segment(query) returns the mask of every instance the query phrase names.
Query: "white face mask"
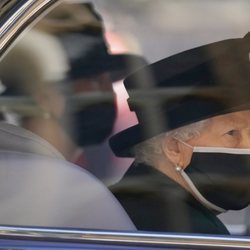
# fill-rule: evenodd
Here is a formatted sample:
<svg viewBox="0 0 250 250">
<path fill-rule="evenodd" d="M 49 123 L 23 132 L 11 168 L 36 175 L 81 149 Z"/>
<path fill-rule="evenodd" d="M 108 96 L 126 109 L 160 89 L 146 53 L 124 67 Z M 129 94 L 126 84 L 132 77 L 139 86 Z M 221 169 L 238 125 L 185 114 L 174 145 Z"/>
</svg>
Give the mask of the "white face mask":
<svg viewBox="0 0 250 250">
<path fill-rule="evenodd" d="M 180 169 L 181 174 L 196 197 L 198 199 L 209 208 L 219 212 L 224 212 L 227 210 L 236 210 L 244 208 L 250 204 L 250 149 L 229 148 L 219 147 L 193 147 L 185 142 L 176 139 L 185 145 L 193 149 L 193 153 L 190 164 L 184 170 Z"/>
</svg>

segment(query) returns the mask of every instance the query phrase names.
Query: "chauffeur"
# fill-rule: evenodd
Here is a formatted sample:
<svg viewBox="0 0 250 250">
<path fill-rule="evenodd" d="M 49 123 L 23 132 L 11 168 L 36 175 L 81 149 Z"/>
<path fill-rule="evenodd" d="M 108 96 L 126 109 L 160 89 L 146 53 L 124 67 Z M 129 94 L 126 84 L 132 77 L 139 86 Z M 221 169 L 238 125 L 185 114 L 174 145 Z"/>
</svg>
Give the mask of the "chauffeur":
<svg viewBox="0 0 250 250">
<path fill-rule="evenodd" d="M 135 157 L 135 161 L 119 183 L 110 188 L 122 204 L 139 230 L 224 234 L 230 234 L 226 228 L 216 215 L 229 210 L 238 210 L 246 207 L 250 202 L 250 101 L 248 96 L 250 85 L 250 64 L 249 60 L 250 42 L 249 33 L 243 38 L 224 40 L 189 50 L 162 60 L 141 69 L 125 80 L 125 86 L 129 87 L 147 76 L 144 92 L 148 90 L 146 97 L 131 91 L 128 101 L 131 110 L 136 112 L 139 123 L 113 136 L 110 140 L 110 145 L 117 156 L 126 157 L 130 156 Z"/>
</svg>

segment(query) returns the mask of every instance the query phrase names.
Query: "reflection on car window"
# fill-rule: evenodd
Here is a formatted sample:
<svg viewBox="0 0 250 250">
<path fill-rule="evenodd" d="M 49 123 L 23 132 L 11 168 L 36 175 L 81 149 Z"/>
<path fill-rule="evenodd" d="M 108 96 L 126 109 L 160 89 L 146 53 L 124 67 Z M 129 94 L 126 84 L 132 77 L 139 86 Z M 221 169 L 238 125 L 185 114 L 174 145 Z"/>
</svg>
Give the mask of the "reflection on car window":
<svg viewBox="0 0 250 250">
<path fill-rule="evenodd" d="M 249 3 L 245 1 L 229 2 L 214 1 L 210 3 L 191 1 L 130 1 L 94 0 L 89 3 L 62 3 L 41 20 L 25 34 L 6 55 L 0 63 L 1 94 L 0 99 L 2 107 L 0 115 L 3 133 L 3 151 L 10 153 L 16 161 L 20 158 L 20 164 L 29 166 L 26 170 L 32 181 L 27 177 L 18 181 L 19 199 L 23 197 L 31 203 L 38 202 L 34 197 L 44 196 L 44 186 L 48 179 L 50 195 L 39 204 L 46 207 L 48 216 L 42 223 L 34 218 L 42 211 L 27 210 L 34 216 L 21 216 L 26 207 L 18 213 L 24 220 L 16 220 L 15 208 L 2 223 L 0 210 L 0 224 L 22 225 L 29 221 L 28 225 L 109 229 L 228 235 L 233 234 L 248 235 L 248 206 L 250 202 L 250 139 L 249 135 L 250 117 L 249 95 L 250 63 Z M 10 196 L 6 193 L 6 210 L 11 206 L 10 197 L 18 204 L 14 188 Z M 25 191 L 35 182 L 32 195 Z M 18 138 L 14 143 L 8 135 L 13 133 Z M 40 170 L 42 160 L 48 167 Z M 35 161 L 38 168 L 29 169 Z M 233 9 L 235 13 L 234 17 L 228 14 Z M 64 224 L 56 223 L 63 217 Z M 9 164 L 15 169 L 15 162 Z M 109 224 L 109 218 L 114 222 Z"/>
</svg>

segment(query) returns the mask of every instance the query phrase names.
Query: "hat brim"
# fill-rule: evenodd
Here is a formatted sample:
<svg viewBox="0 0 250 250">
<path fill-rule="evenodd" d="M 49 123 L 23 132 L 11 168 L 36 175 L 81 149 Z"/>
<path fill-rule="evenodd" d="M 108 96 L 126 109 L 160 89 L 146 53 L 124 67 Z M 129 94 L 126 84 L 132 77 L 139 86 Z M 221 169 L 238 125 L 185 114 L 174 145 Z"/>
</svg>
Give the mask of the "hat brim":
<svg viewBox="0 0 250 250">
<path fill-rule="evenodd" d="M 250 110 L 250 101 L 246 103 L 233 106 L 230 102 L 230 104 L 213 99 L 211 100 L 199 98 L 193 100 L 186 104 L 175 108 L 165 112 L 151 116 L 148 120 L 135 125 L 128 128 L 116 134 L 110 138 L 109 143 L 112 150 L 116 156 L 121 157 L 134 157 L 133 148 L 136 145 L 146 140 L 158 135 L 181 127 L 213 117 L 230 113 L 239 111 Z M 162 124 L 159 124 L 159 117 L 163 117 Z M 216 101 L 212 103 L 213 100 Z"/>
</svg>

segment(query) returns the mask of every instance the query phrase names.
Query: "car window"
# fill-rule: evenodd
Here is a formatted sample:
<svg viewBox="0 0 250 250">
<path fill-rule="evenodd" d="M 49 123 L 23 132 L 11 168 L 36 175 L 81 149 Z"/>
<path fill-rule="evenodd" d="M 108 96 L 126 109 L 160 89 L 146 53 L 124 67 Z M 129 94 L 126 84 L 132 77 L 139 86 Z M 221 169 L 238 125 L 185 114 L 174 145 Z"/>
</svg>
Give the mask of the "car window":
<svg viewBox="0 0 250 250">
<path fill-rule="evenodd" d="M 0 62 L 0 135 L 2 139 L 0 145 L 0 160 L 5 167 L 1 171 L 2 193 L 0 197 L 4 205 L 0 211 L 0 224 L 26 226 L 43 226 L 156 232 L 222 235 L 249 235 L 250 171 L 250 128 L 249 95 L 250 63 L 249 59 L 250 45 L 250 3 L 246 1 L 215 1 L 133 0 L 126 1 L 110 0 L 92 0 L 88 1 L 64 1 L 49 11 L 47 15 L 26 30 Z M 12 3 L 0 4 L 0 13 Z"/>
</svg>

